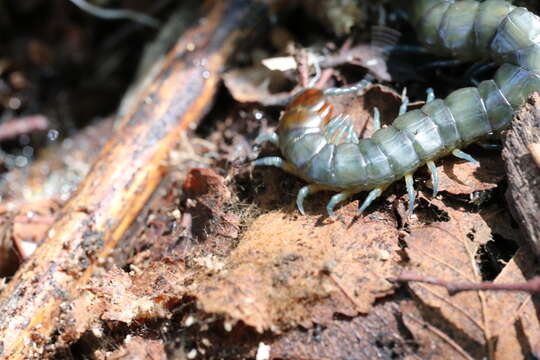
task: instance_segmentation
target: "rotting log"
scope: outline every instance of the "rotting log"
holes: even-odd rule
[[[103,149],[88,175],[80,185],[77,192],[61,211],[57,221],[52,225],[47,238],[5,288],[0,298],[0,358],[7,359],[40,358],[54,354],[54,344],[50,343],[52,334],[59,330],[62,318],[79,289],[83,287],[97,267],[105,263],[109,254],[158,184],[165,171],[168,152],[177,141],[182,132],[195,126],[208,109],[218,84],[220,73],[228,59],[239,49],[240,42],[245,36],[254,34],[265,16],[262,2],[245,0],[215,0],[204,18],[182,36],[171,51],[160,73],[122,120],[113,137]]]
[[[506,195],[513,216],[517,221],[525,237],[524,241],[530,244],[538,256],[540,256],[540,171],[538,155],[534,150],[540,143],[540,95],[535,93],[516,114],[512,122],[512,128],[506,132],[502,155],[504,160],[509,183]]]

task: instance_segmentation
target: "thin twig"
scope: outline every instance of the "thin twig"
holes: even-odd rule
[[[99,18],[107,20],[128,19],[141,24],[147,26],[154,28],[158,28],[160,26],[160,22],[156,19],[152,17],[142,13],[127,9],[104,9],[87,2],[84,0],[69,0],[76,6],[85,11]]]
[[[309,57],[308,52],[304,49],[300,49],[294,52],[293,56],[297,64],[298,74],[299,78],[299,82],[302,88],[308,87],[309,81]]]
[[[449,294],[452,295],[465,291],[477,291],[481,290],[504,291],[518,291],[530,293],[535,293],[540,292],[540,276],[537,276],[526,282],[522,283],[504,283],[482,282],[478,283],[466,282],[453,282],[435,278],[436,277],[426,276],[410,272],[404,272],[399,277],[390,279],[388,281],[401,283],[416,282],[425,283],[438,286],[441,286],[447,289]]]

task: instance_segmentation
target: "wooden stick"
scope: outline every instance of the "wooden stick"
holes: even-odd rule
[[[538,256],[540,253],[540,168],[537,164],[536,154],[531,151],[531,145],[540,143],[540,96],[535,93],[517,113],[512,122],[512,128],[506,133],[502,155],[505,163],[509,186],[506,195],[512,214],[519,224],[524,236],[524,242],[529,243]]]
[[[392,282],[400,282],[402,283],[417,282],[440,286],[446,288],[451,296],[466,291],[498,291],[535,293],[540,292],[540,276],[536,276],[526,282],[516,283],[506,283],[484,282],[475,283],[471,282],[461,282],[445,281],[445,280],[430,276],[426,276],[412,272],[406,271],[401,274],[397,278],[387,279]]]
[[[85,285],[97,266],[106,262],[108,256],[162,178],[168,153],[186,128],[195,126],[206,112],[216,91],[220,73],[227,59],[238,50],[239,40],[249,33],[265,18],[262,2],[243,0],[216,0],[204,20],[185,33],[172,50],[159,75],[123,119],[115,134],[99,155],[98,159],[72,199],[63,208],[57,221],[53,224],[45,241],[5,288],[0,299],[0,359],[43,358],[52,333],[60,329],[63,315],[80,288]]]

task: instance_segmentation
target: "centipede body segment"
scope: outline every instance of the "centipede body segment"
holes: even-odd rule
[[[514,113],[534,91],[540,91],[540,18],[526,9],[498,0],[489,0],[484,2],[443,0],[413,0],[410,7],[410,18],[425,46],[435,54],[450,55],[462,59],[492,59],[501,64],[493,79],[481,82],[478,87],[468,87],[456,90],[443,99],[435,99],[430,95],[422,108],[405,113],[406,106],[390,127],[380,128],[368,139],[358,139],[348,115],[335,113],[329,101],[329,97],[359,90],[366,82],[352,88],[319,90],[313,88],[305,89],[289,104],[281,118],[276,133],[262,137],[259,141],[270,140],[280,148],[283,157],[269,157],[256,160],[255,165],[277,166],[305,180],[308,184],[298,192],[297,207],[304,213],[303,202],[308,195],[324,190],[337,191],[327,205],[327,212],[331,216],[336,205],[361,191],[370,191],[360,208],[360,214],[392,183],[404,177],[409,198],[409,213],[414,208],[413,172],[425,164],[430,170],[436,194],[439,179],[434,161],[450,154],[471,161],[476,161],[460,149],[508,127]]]

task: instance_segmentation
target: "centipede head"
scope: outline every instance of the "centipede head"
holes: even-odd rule
[[[280,120],[279,129],[284,130],[292,128],[307,127],[321,127],[327,124],[331,119],[333,110],[332,106],[326,101],[326,97],[321,90],[313,88],[308,88],[296,96],[286,108]]]

